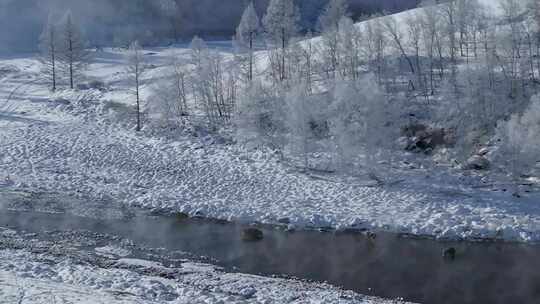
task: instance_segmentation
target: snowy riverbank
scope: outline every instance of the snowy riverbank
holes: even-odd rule
[[[377,187],[370,178],[306,174],[279,161],[278,157],[267,151],[250,150],[210,136],[194,137],[189,133],[170,140],[144,132],[139,134],[126,127],[126,121],[134,117],[129,113],[130,96],[121,54],[112,50],[97,55],[96,63],[91,64],[87,73],[91,77],[102,79],[108,88],[104,90],[61,91],[52,95],[40,79],[37,61],[27,57],[2,60],[6,73],[3,77],[0,101],[11,99],[2,106],[0,121],[0,176],[2,187],[32,191],[59,192],[92,200],[108,200],[120,203],[227,220],[289,225],[293,228],[373,229],[450,238],[499,238],[516,241],[540,241],[540,207],[537,203],[540,194],[535,190],[518,199],[512,196],[504,182],[484,176],[435,165],[431,162],[411,155],[409,163],[381,164],[378,174],[385,179],[394,182]],[[158,76],[170,50],[152,50],[152,61],[156,67],[148,77]],[[143,92],[148,92],[150,86],[143,86]]]

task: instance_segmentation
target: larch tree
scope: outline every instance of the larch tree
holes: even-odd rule
[[[39,46],[41,53],[41,61],[44,65],[44,71],[46,75],[47,79],[51,80],[51,90],[55,91],[57,87],[57,81],[58,59],[60,50],[59,43],[60,42],[59,38],[57,25],[54,22],[52,16],[49,16],[39,40]]]
[[[267,12],[263,19],[263,24],[265,31],[268,36],[269,41],[274,47],[281,46],[279,73],[280,82],[286,79],[286,50],[291,40],[298,33],[298,24],[300,19],[298,11],[293,1],[289,0],[271,0],[268,7]]]
[[[348,16],[348,6],[346,0],[331,0],[325,8],[318,21],[318,25],[322,33],[323,43],[324,57],[327,64],[327,70],[332,73],[332,75],[335,79],[335,73],[338,69],[340,64],[339,51],[339,40],[340,22],[342,18]]]
[[[127,64],[126,71],[133,85],[136,101],[136,107],[137,125],[136,130],[139,131],[142,129],[141,111],[141,93],[140,95],[141,79],[146,69],[144,56],[140,45],[137,40],[131,43],[131,44],[128,50],[126,58],[127,60]]]
[[[250,3],[246,8],[243,14],[239,25],[236,31],[236,38],[244,47],[248,47],[249,53],[249,70],[248,77],[249,81],[253,81],[253,68],[254,64],[253,60],[254,42],[261,28],[260,24],[260,20],[256,12],[252,1]]]
[[[360,66],[361,57],[360,56],[360,51],[362,47],[362,32],[354,24],[353,20],[348,17],[342,17],[339,24],[339,56],[341,59],[341,76],[345,78],[348,77],[355,80],[358,76],[357,68]]]
[[[61,38],[62,39],[61,58],[65,70],[67,71],[69,80],[70,87],[72,90],[77,76],[87,63],[88,58],[88,54],[85,48],[85,45],[83,41],[82,34],[79,27],[74,20],[71,11],[67,11],[61,23],[63,34]]]

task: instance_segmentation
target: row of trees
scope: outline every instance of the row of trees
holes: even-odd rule
[[[81,32],[70,11],[67,11],[64,16],[59,22],[55,22],[53,15],[49,16],[48,20],[40,37],[40,49],[42,53],[41,59],[45,67],[45,73],[51,82],[51,89],[55,92],[60,79],[67,78],[70,88],[73,89],[76,81],[82,69],[86,65],[88,58],[88,54]]]

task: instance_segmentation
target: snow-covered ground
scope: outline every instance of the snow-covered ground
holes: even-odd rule
[[[387,180],[396,182],[377,187],[370,178],[308,175],[280,162],[278,157],[267,151],[256,151],[232,144],[215,136],[193,136],[188,133],[174,138],[158,136],[149,131],[138,134],[133,129],[132,95],[129,89],[121,51],[108,50],[97,55],[87,71],[88,78],[102,80],[108,88],[75,91],[65,90],[50,94],[44,80],[40,78],[38,60],[27,56],[0,60],[0,120],[0,185],[14,189],[62,193],[92,199],[105,199],[129,205],[159,208],[219,219],[277,224],[287,223],[296,228],[350,228],[382,230],[454,238],[503,238],[507,240],[540,241],[540,206],[536,203],[540,197],[535,190],[519,200],[511,195],[510,186],[490,177],[434,165],[431,161],[410,155],[410,161],[381,165],[379,174]],[[154,49],[147,52],[148,59],[156,67],[147,74],[143,95],[149,96],[151,78],[161,76],[171,49]]]

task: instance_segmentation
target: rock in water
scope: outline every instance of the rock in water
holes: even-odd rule
[[[174,214],[174,217],[178,220],[182,221],[188,219],[189,219],[189,215],[185,213],[181,212],[178,212]]]
[[[450,260],[454,260],[456,256],[456,249],[452,247],[451,247],[444,250],[443,255],[444,258]]]
[[[253,242],[262,240],[264,236],[262,231],[256,228],[247,228],[242,231],[242,240],[244,241]]]
[[[490,165],[490,164],[489,160],[485,157],[480,155],[475,155],[470,158],[467,161],[464,166],[464,169],[469,170],[485,170],[489,169]]]

